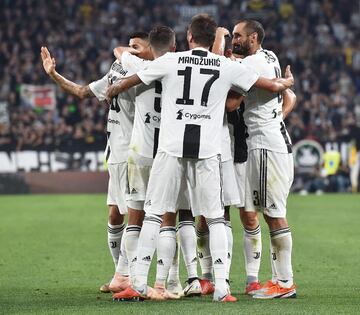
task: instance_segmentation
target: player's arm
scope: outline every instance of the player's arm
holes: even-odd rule
[[[114,48],[113,52],[117,60],[121,60],[122,56],[124,52],[128,52],[133,55],[138,55],[139,53],[139,51],[131,47],[120,46],[115,48]]]
[[[293,109],[295,105],[296,101],[296,96],[294,92],[290,89],[285,89],[287,90],[283,91],[283,107],[282,105],[283,118],[285,119],[287,116]]]
[[[41,56],[43,63],[44,70],[45,70],[52,80],[66,92],[70,94],[74,95],[82,99],[95,96],[88,85],[80,85],[73,82],[67,79],[61,75],[55,70],[56,65],[55,58],[51,57],[50,53],[46,47],[41,47]]]
[[[239,107],[244,98],[244,96],[232,90],[230,90],[227,97],[225,105],[227,111],[230,112],[234,111],[235,110]]]
[[[224,55],[225,43],[225,36],[226,36],[230,35],[229,31],[225,28],[221,27],[218,27],[216,31],[215,39],[211,50],[214,53],[220,55]]]
[[[132,87],[142,83],[142,82],[136,73],[133,75],[127,78],[123,79],[118,83],[112,85],[108,87],[106,94],[106,99],[109,103],[110,102],[112,98],[121,93],[126,91]]]
[[[255,82],[254,86],[258,88],[264,89],[274,93],[278,93],[283,91],[291,87],[294,83],[294,79],[290,69],[290,66],[288,65],[285,72],[284,78],[280,78],[268,79],[263,77],[259,77],[257,81]]]

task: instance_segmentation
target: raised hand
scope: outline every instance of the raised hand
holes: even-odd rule
[[[294,83],[294,78],[291,71],[290,66],[291,65],[287,65],[286,69],[285,70],[284,78],[288,80],[289,80],[289,83],[290,81],[292,86]]]
[[[55,70],[56,63],[54,58],[52,57],[51,57],[50,53],[47,48],[48,47],[41,47],[41,56],[43,63],[44,70],[45,70],[48,75],[52,74]]]

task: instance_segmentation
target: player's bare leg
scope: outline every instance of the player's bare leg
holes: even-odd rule
[[[247,212],[244,208],[240,208],[240,218],[244,228],[244,233],[243,246],[245,262],[246,278],[246,286],[245,293],[251,295],[261,288],[258,277],[260,266],[262,248],[261,231],[258,217],[257,212]]]
[[[271,254],[276,271],[277,283],[270,287],[259,292],[254,295],[254,298],[266,299],[277,298],[292,298],[296,297],[296,287],[293,281],[293,275],[291,258],[292,250],[292,238],[290,229],[287,222],[286,218],[274,218],[264,215],[264,217],[269,227],[272,248],[273,252]]]
[[[192,214],[191,210],[179,210],[179,235],[181,248],[187,272],[188,277],[187,284],[183,291],[184,296],[188,297],[193,296],[197,296],[201,295],[201,287],[198,276],[197,271],[197,260],[196,237],[195,227],[194,223],[195,219]]]
[[[108,228],[108,232],[107,237],[109,249],[116,269],[118,264],[121,242],[124,230],[125,225],[124,224],[124,215],[120,214],[118,207],[115,205],[109,205]],[[101,292],[108,293],[111,291],[109,287],[110,282],[101,286],[100,289]]]

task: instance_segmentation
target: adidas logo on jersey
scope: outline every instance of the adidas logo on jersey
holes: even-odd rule
[[[277,209],[276,205],[274,204],[276,203],[272,203],[269,207],[269,209]]]
[[[151,206],[151,200],[147,200],[149,201],[146,201],[145,205],[150,206]]]
[[[219,258],[216,260],[215,260],[214,264],[223,264],[222,260]]]
[[[158,265],[164,265],[162,258],[161,260],[160,258],[157,262]]]
[[[132,188],[131,193],[132,194],[136,194],[137,192],[138,191],[134,188]]]
[[[144,261],[150,262],[151,261],[151,257],[150,256],[146,256],[141,259]]]

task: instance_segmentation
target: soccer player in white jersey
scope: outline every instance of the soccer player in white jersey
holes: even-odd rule
[[[295,102],[294,94],[289,90],[280,95],[253,88],[244,99],[245,105],[244,117],[247,128],[249,157],[247,163],[245,193],[245,209],[241,211],[241,217],[245,230],[245,253],[247,277],[247,293],[253,293],[255,298],[262,298],[266,299],[296,297],[296,290],[293,278],[291,259],[292,242],[291,233],[286,218],[286,202],[293,179],[293,160],[290,139],[283,121],[282,107],[283,103],[283,96]],[[233,32],[234,53],[245,56],[241,63],[253,69],[260,75],[269,79],[279,77],[281,72],[277,57],[272,51],[264,50],[261,46],[265,33],[261,24],[253,20],[244,20],[235,25]],[[273,279],[267,282],[263,289],[256,291],[259,287],[257,277],[260,263],[261,247],[261,236],[258,218],[255,210],[262,210],[270,230]]]
[[[127,257],[129,261],[131,278],[134,278],[134,267],[137,257],[137,243],[144,217],[144,205],[149,176],[152,165],[157,152],[158,139],[161,115],[161,93],[162,87],[158,80],[147,86],[143,84],[135,87],[135,113],[134,126],[129,147],[128,168],[129,191],[127,197],[127,203],[129,207],[128,220],[125,237],[125,244],[127,252]],[[179,296],[172,294],[165,289],[165,283],[171,263],[173,259],[176,246],[176,231],[175,227],[176,221],[176,217],[164,221],[159,233],[158,242],[158,257],[156,282],[154,288],[156,290],[151,290],[150,298],[159,300],[179,298]],[[155,58],[159,57],[169,51],[175,51],[175,34],[169,27],[156,27],[149,33],[149,40],[151,49]],[[126,68],[135,71],[141,70],[146,66],[149,61],[145,61],[135,56],[138,52],[132,48],[119,47],[115,52],[117,57]],[[117,294],[114,294],[112,298],[117,299]]]
[[[134,115],[134,103],[135,95],[134,90],[130,90],[120,95],[112,100],[108,116],[108,122],[107,126],[108,136],[108,141],[105,153],[108,165],[109,177],[107,204],[109,207],[108,230],[108,245],[116,268],[118,264],[122,237],[125,226],[124,223],[124,215],[127,211],[125,196],[127,181],[126,177],[127,171],[127,155]],[[82,99],[92,97],[96,97],[101,101],[105,99],[105,93],[109,84],[111,84],[130,74],[128,70],[124,69],[121,64],[117,61],[113,63],[109,71],[102,79],[93,82],[88,85],[80,85],[73,82],[60,75],[55,69],[55,59],[51,57],[50,53],[46,47],[41,47],[41,54],[44,68],[48,75],[66,92]],[[147,40],[148,34],[141,32],[130,35],[129,46],[139,51],[139,55],[146,59],[151,54]],[[109,283],[100,286],[100,291],[105,292],[110,292]]]
[[[209,228],[210,248],[213,261],[215,284],[214,301],[235,302],[236,298],[229,294],[226,282],[227,249],[221,181],[221,172],[220,163],[222,131],[226,97],[232,85],[246,92],[253,86],[269,89],[274,92],[279,92],[293,85],[293,78],[288,67],[285,78],[270,80],[260,77],[250,69],[243,65],[232,61],[224,57],[213,54],[208,51],[215,38],[216,22],[207,15],[201,14],[193,17],[188,29],[187,39],[190,47],[189,51],[166,54],[152,62],[146,69],[117,84],[118,92],[122,92],[129,88],[142,82],[148,84],[156,80],[161,80],[163,89],[162,98],[162,115],[158,151],[151,171],[145,204],[146,217],[139,237],[138,254],[135,280],[131,287],[122,292],[124,299],[142,299],[146,298],[148,272],[156,244],[156,238],[165,212],[175,212],[181,184],[185,178],[189,191],[192,211],[195,216],[202,215],[206,218]]]

